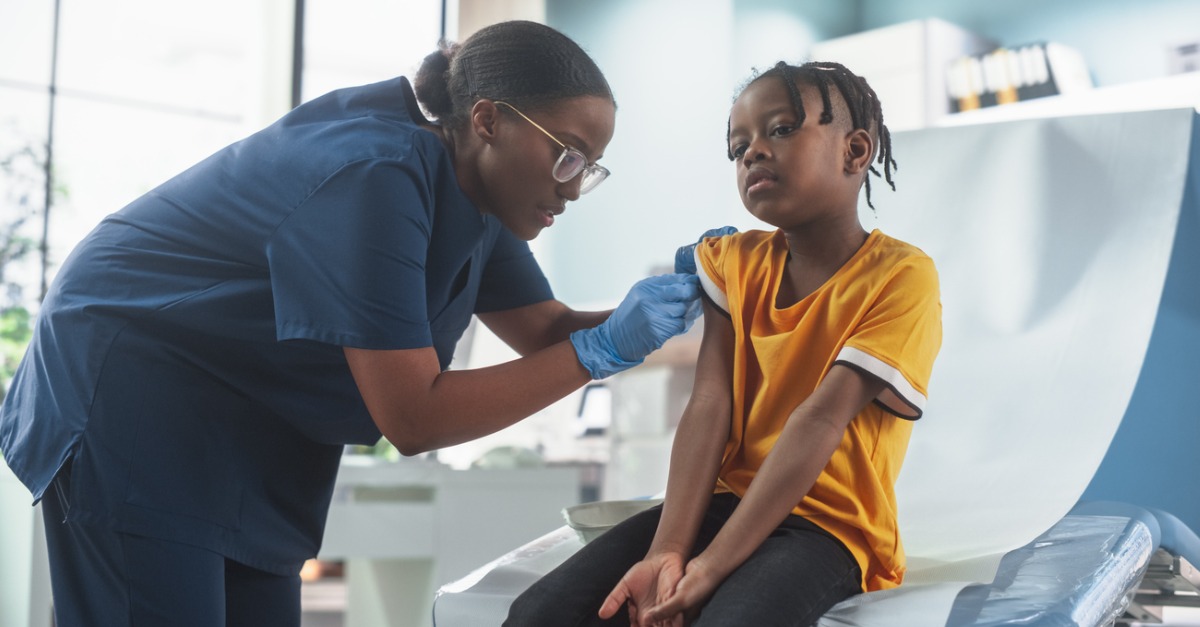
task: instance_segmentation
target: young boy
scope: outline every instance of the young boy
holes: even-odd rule
[[[693,394],[677,429],[664,506],[630,518],[590,544],[515,600],[507,624],[515,626],[609,624],[658,625],[811,625],[834,604],[856,593],[898,586],[904,575],[904,556],[898,532],[893,486],[906,450],[913,421],[921,417],[927,383],[942,337],[937,272],[931,259],[916,248],[877,231],[867,233],[858,220],[857,199],[877,153],[890,185],[894,160],[877,97],[865,81],[836,63],[811,63],[796,67],[781,63],[751,80],[733,103],[727,142],[742,201],[753,216],[777,228],[704,240],[695,250],[697,272],[705,289],[705,324]]]

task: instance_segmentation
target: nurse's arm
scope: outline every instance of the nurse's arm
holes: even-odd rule
[[[346,359],[366,406],[379,430],[404,455],[412,455],[473,440],[513,424],[541,410],[591,381],[591,376],[580,363],[572,344],[565,340],[512,361],[484,368],[442,372],[435,349],[379,350],[344,348]]]
[[[512,309],[477,314],[478,318],[498,337],[519,354],[524,356],[566,340],[573,331],[598,325],[610,315],[611,311],[575,311],[556,299]]]

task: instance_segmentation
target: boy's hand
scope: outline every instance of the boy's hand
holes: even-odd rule
[[[664,600],[644,611],[640,615],[641,625],[683,625],[685,617],[688,622],[697,615],[702,606],[716,590],[725,577],[720,573],[714,572],[706,567],[700,558],[691,560],[687,565],[684,576],[676,582],[674,593]]]
[[[675,553],[662,553],[639,562],[629,569],[603,603],[598,613],[601,619],[612,618],[627,601],[631,627],[656,627],[661,621],[649,622],[642,620],[646,609],[661,603],[671,597],[684,572],[684,563],[683,556]]]

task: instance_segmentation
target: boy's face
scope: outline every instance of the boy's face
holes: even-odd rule
[[[752,215],[778,228],[797,228],[825,218],[841,218],[857,215],[857,177],[849,177],[845,167],[850,129],[849,118],[838,91],[831,87],[830,96],[833,101],[833,122],[823,125],[818,123],[823,107],[819,92],[813,86],[799,85],[807,116],[802,126],[782,78],[771,76],[752,82],[736,100],[731,110],[729,147],[734,159],[738,189],[743,203]]]

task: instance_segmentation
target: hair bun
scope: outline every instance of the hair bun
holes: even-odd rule
[[[441,41],[437,50],[424,57],[414,81],[414,91],[417,98],[428,114],[440,120],[453,112],[453,102],[449,89],[448,74],[451,62],[460,48],[459,44]]]

